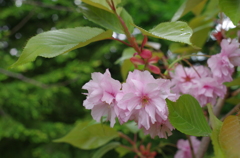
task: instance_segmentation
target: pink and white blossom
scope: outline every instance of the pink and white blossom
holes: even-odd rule
[[[112,79],[109,70],[105,70],[107,71],[103,74],[95,72],[96,73],[92,73],[92,80],[85,84],[82,88],[87,90],[89,92],[84,94],[88,95],[87,96],[86,100],[84,100],[83,105],[87,109],[91,109],[92,111],[91,112],[92,116],[95,120],[99,122],[102,116],[107,116],[107,120],[110,120],[112,128],[115,123],[115,119],[119,109],[116,105],[117,104],[116,99],[117,93],[119,93],[121,88],[121,84],[119,81]]]
[[[119,118],[121,123],[126,122],[129,120],[133,120],[137,122],[139,128],[143,128],[146,132],[152,136],[156,136],[156,135],[165,137],[165,135],[155,131],[150,128],[154,129],[153,125],[159,125],[159,128],[167,121],[168,117],[168,110],[165,99],[169,97],[169,99],[175,100],[178,96],[170,92],[170,87],[164,88],[163,85],[166,84],[166,85],[171,84],[169,80],[158,79],[154,79],[152,75],[147,71],[143,71],[135,70],[134,72],[130,72],[126,81],[127,82],[123,84],[122,91],[117,98],[118,102],[117,106],[125,112],[120,114]],[[168,129],[172,131],[172,127]],[[153,130],[153,134],[149,133]],[[163,129],[166,131],[169,131],[167,130]]]
[[[187,140],[180,139],[179,141],[178,139],[177,146],[178,150],[174,157],[175,158],[192,158],[191,149],[191,147],[189,141]],[[196,154],[200,144],[200,142],[196,137],[192,136],[190,136],[190,138],[192,145],[194,153],[195,154]]]
[[[209,67],[211,68],[213,75],[213,77],[217,79],[220,83],[233,81],[232,80],[232,74],[234,71],[234,66],[240,66],[240,53],[239,44],[237,40],[232,40],[230,44],[225,38],[221,43],[221,52],[218,54],[214,55],[209,58],[207,62]]]
[[[171,72],[170,75],[172,77],[172,81],[174,85],[172,91],[181,94],[189,94],[195,97],[203,108],[207,103],[215,104],[218,97],[224,98],[224,97],[226,93],[226,87],[219,82],[216,82],[216,79],[212,77],[212,73],[209,68],[202,66],[196,66],[188,68],[183,67],[182,65],[178,65],[175,70],[175,73]]]

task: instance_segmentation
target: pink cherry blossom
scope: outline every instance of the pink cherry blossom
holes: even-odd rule
[[[230,44],[225,38],[221,43],[221,52],[218,54],[214,55],[209,58],[207,62],[213,73],[213,77],[217,79],[220,83],[233,81],[232,80],[232,74],[234,71],[234,66],[240,66],[240,53],[239,44],[237,40],[232,40]]]
[[[155,138],[153,137],[158,136],[160,138],[166,138],[171,135],[172,135],[172,132],[171,132],[174,128],[170,123],[168,119],[165,121],[161,121],[161,123],[157,122],[153,124],[150,124],[150,128],[148,129],[147,129],[143,127],[142,128],[144,132],[144,134],[148,135],[146,134],[148,134],[152,137],[150,138]]]
[[[91,112],[92,116],[95,120],[99,122],[102,116],[107,115],[107,120],[110,120],[112,128],[115,123],[115,119],[118,112],[118,108],[116,105],[116,96],[118,92],[120,92],[121,87],[121,83],[119,81],[112,79],[109,70],[105,70],[107,71],[103,74],[95,72],[96,73],[92,73],[92,80],[85,84],[82,88],[87,90],[89,92],[84,94],[88,95],[86,99],[83,103],[83,107],[84,105],[86,109],[91,109],[92,111]]]
[[[187,140],[180,139],[179,141],[178,139],[177,146],[178,150],[174,157],[175,158],[192,158],[191,149],[189,141]],[[192,145],[194,153],[196,154],[200,144],[200,142],[196,137],[192,136],[190,136],[190,138]]]
[[[205,77],[207,78],[202,78],[196,81],[196,86],[195,84],[194,90],[191,94],[197,99],[202,107],[206,105],[208,103],[212,103],[210,104],[215,105],[217,97],[225,98],[224,97],[225,95],[227,90],[226,86],[218,82],[213,78],[209,77]]]
[[[208,77],[212,76],[211,75],[211,71],[206,67],[202,66],[194,66],[194,68],[190,67],[183,67],[182,65],[179,65],[175,68],[175,72],[170,72],[170,75],[172,79],[172,81],[175,85],[173,89],[173,91],[177,93],[190,94],[193,89],[195,85],[195,82],[201,78]]]
[[[217,97],[219,97],[224,98],[224,97],[226,93],[226,87],[219,82],[216,82],[216,79],[212,77],[212,74],[209,68],[202,66],[196,66],[188,68],[183,67],[182,65],[178,65],[176,68],[174,74],[172,71],[170,74],[172,78],[172,82],[174,83],[173,91],[177,93],[184,94],[189,94],[195,97],[203,108],[207,103],[210,103],[214,105],[216,102]]]
[[[126,81],[123,85],[122,91],[119,95],[122,97],[117,97],[118,103],[118,107],[125,111],[119,115],[120,122],[126,122],[129,120],[133,120],[137,122],[139,128],[142,128],[146,130],[149,135],[152,130],[154,132],[152,125],[159,125],[163,124],[167,121],[168,117],[168,110],[165,99],[169,97],[171,99],[176,100],[177,94],[170,94],[170,86],[166,88],[161,85],[165,84],[168,85],[171,81],[160,79],[154,79],[152,75],[147,71],[143,71],[135,70],[134,72],[130,72]],[[165,136],[155,132],[152,136],[154,135]],[[168,129],[172,131],[172,128]],[[166,131],[164,127],[165,132]]]
[[[221,83],[225,82],[229,82],[232,81],[232,74],[234,71],[234,65],[230,62],[228,57],[226,56],[222,56],[221,54],[217,54],[210,57],[207,62],[209,67],[210,67],[213,74],[213,76],[217,81]]]

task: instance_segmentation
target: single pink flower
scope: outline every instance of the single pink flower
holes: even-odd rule
[[[143,128],[147,131],[151,129],[151,126],[158,123],[160,125],[167,121],[168,117],[168,110],[165,99],[169,97],[169,99],[176,99],[177,95],[170,93],[170,87],[165,87],[161,85],[165,84],[168,85],[171,81],[160,79],[154,79],[152,75],[147,71],[143,71],[135,70],[134,72],[130,72],[126,81],[123,85],[122,91],[117,98],[118,102],[117,106],[125,112],[120,114],[119,119],[121,123],[126,122],[129,120],[133,120],[137,122],[139,128]]]
[[[87,96],[86,100],[84,100],[83,105],[87,109],[91,109],[92,111],[91,112],[92,116],[95,120],[99,122],[102,116],[107,115],[107,120],[110,120],[112,128],[115,123],[115,119],[118,112],[118,108],[116,105],[116,99],[117,93],[119,93],[121,88],[121,84],[119,81],[112,79],[109,70],[105,70],[107,71],[103,74],[99,73],[92,73],[92,80],[85,84],[82,88],[87,90],[89,92],[84,94],[88,95]]]
[[[232,40],[230,44],[225,38],[221,43],[221,48],[222,48],[220,53],[212,56],[209,58],[207,62],[209,67],[210,67],[213,74],[213,77],[217,79],[220,83],[233,81],[232,80],[232,74],[234,71],[234,66],[240,66],[240,53],[239,44],[237,40]]]
[[[212,103],[210,104],[215,105],[217,97],[224,98],[225,95],[227,90],[226,86],[218,82],[213,78],[209,77],[205,77],[207,78],[202,78],[196,81],[195,89],[191,93],[199,102],[202,107],[206,105],[208,103]]]
[[[234,65],[230,62],[228,57],[226,56],[222,56],[221,54],[217,54],[210,57],[207,62],[209,67],[210,67],[213,74],[213,76],[217,81],[221,83],[225,82],[229,82],[232,81],[232,74],[234,71]]]
[[[157,122],[153,124],[150,124],[150,128],[148,129],[147,129],[143,127],[142,128],[144,132],[144,134],[148,135],[146,134],[148,134],[152,137],[150,138],[155,138],[153,137],[158,136],[160,138],[166,138],[171,135],[172,135],[172,132],[171,132],[174,128],[170,123],[168,119],[165,121],[161,121],[161,123]]]
[[[191,149],[189,141],[187,140],[180,139],[179,141],[178,139],[177,146],[178,150],[174,157],[175,158],[192,158]],[[190,136],[190,138],[192,145],[194,153],[195,154],[196,154],[200,144],[200,142],[196,137],[192,136]]]
[[[196,83],[194,82],[200,79],[200,78],[209,77],[212,75],[210,70],[206,67],[202,66],[194,66],[194,68],[190,67],[184,67],[181,65],[179,65],[175,68],[175,72],[170,72],[170,75],[172,79],[173,84],[175,85],[173,89],[173,92],[185,94],[191,94],[191,93]]]

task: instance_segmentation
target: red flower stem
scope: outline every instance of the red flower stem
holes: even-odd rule
[[[123,138],[129,142],[132,146],[134,148],[129,148],[129,147],[127,148],[132,150],[131,151],[135,152],[140,158],[144,158],[140,151],[138,149],[135,142],[132,140],[130,139],[132,138],[130,138],[126,135],[120,132],[118,132],[119,136]]]
[[[123,28],[124,32],[127,37],[128,41],[129,41],[131,46],[132,46],[140,55],[141,51],[138,45],[137,44],[137,43],[134,37],[132,37],[125,23],[121,17],[122,16],[119,16],[114,5],[114,4],[113,0],[110,0],[112,1],[107,0],[107,2],[113,11],[115,15],[116,15],[120,22]]]
[[[130,47],[131,47],[133,46],[123,41],[116,38],[110,37],[112,38],[107,38],[110,39],[115,40],[120,42]]]
[[[137,144],[132,140],[130,139],[132,138],[130,138],[126,135],[120,132],[118,132],[119,136],[123,138],[128,141],[131,145],[135,146]]]

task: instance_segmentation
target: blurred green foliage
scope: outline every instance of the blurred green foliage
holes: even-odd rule
[[[114,78],[121,80],[120,67],[113,63],[121,56],[122,50],[127,47],[115,41],[104,41],[93,43],[88,46],[51,59],[38,57],[35,62],[14,68],[9,70],[8,67],[15,62],[21,53],[28,39],[40,32],[56,29],[67,28],[72,28],[80,26],[97,26],[97,25],[85,19],[78,8],[79,0],[72,1],[58,0],[45,0],[41,1],[35,0],[0,0],[0,88],[0,157],[5,158],[16,157],[27,158],[31,157],[36,158],[90,157],[91,152],[78,149],[67,144],[59,143],[53,143],[52,140],[61,137],[71,130],[76,120],[82,120],[91,119],[90,111],[86,110],[81,104],[85,98],[81,89],[82,85],[90,79],[90,73],[97,71],[104,72],[106,68],[109,68]],[[162,22],[169,21],[182,1],[176,0],[145,0],[141,1],[135,0],[125,0],[122,4],[133,18],[135,23],[140,26],[149,29]],[[115,152],[111,152],[105,155],[110,157],[118,154]]]

